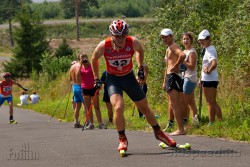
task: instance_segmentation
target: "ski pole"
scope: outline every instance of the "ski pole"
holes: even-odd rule
[[[96,90],[91,102],[91,103],[88,109],[85,120],[82,130],[83,131],[85,127],[88,120],[89,120],[89,116],[92,109],[92,107],[94,104],[95,99],[99,91],[100,90]]]
[[[69,92],[67,91],[64,96],[63,96],[61,100],[54,111],[49,120],[50,121],[55,114],[58,108],[67,94]],[[71,90],[71,85],[70,88]]]
[[[134,116],[134,112],[136,107],[136,105],[137,104],[133,103],[133,107],[132,116]],[[142,85],[140,87],[143,91],[143,85]]]
[[[201,120],[201,116],[202,102],[202,88],[201,79],[200,81],[200,85],[199,100],[199,110],[198,113],[199,111],[198,116],[199,122]],[[201,64],[202,66],[202,61],[206,50],[207,49],[203,48],[202,47],[200,55],[201,57]],[[202,68],[201,69],[202,71]]]
[[[134,117],[135,106],[136,106],[134,102],[133,105],[132,117],[133,115]]]
[[[201,116],[202,102],[202,85],[200,85],[199,98],[199,110],[198,113],[199,111],[198,116],[199,122],[201,120]]]

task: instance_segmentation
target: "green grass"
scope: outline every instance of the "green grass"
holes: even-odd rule
[[[217,121],[211,126],[207,127],[208,121],[208,117],[207,108],[204,102],[204,106],[202,112],[202,120],[199,127],[197,126],[192,126],[190,117],[189,121],[189,125],[191,125],[187,130],[188,135],[205,135],[210,137],[230,139],[231,140],[245,141],[250,142],[250,129],[249,131],[250,119],[245,119],[242,123],[232,117],[226,113],[224,113],[224,118],[222,122]],[[37,104],[33,105],[23,106],[22,108],[35,110],[37,112],[50,115],[54,114],[53,118],[61,119],[62,121],[73,122],[74,120],[73,116],[73,112],[70,100],[71,100],[72,94],[66,94],[66,96],[64,91],[61,96],[53,100],[41,97],[43,99]],[[133,110],[133,105],[131,101],[125,95],[125,102],[126,102],[124,115],[126,120],[126,130],[135,130],[152,131],[151,127],[144,118],[139,118],[137,108],[134,112],[134,116],[132,116]],[[159,115],[158,121],[162,128],[165,128],[168,119],[167,114],[167,110],[163,111],[156,111],[156,114]],[[102,91],[100,94],[100,104],[103,121],[104,123],[108,123],[108,116],[106,108],[105,103],[101,101],[102,97]],[[86,120],[83,114],[83,109],[81,109],[80,119],[82,123]],[[94,122],[97,127],[97,121],[94,113]],[[15,96],[15,102],[17,103],[19,100]],[[114,126],[109,126],[109,128],[114,128]],[[64,118],[65,111],[67,116]],[[64,99],[62,101],[63,95],[65,95]],[[177,128],[175,123],[175,129]]]

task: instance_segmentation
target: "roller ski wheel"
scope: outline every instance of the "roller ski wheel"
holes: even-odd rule
[[[125,157],[126,155],[126,151],[124,150],[120,150],[119,153],[120,153],[120,157]]]
[[[9,124],[17,124],[17,121],[13,120],[11,120],[10,119]]]
[[[176,147],[174,148],[185,149],[190,150],[191,149],[191,145],[188,143],[184,144],[176,144]],[[166,144],[162,142],[158,145],[163,149],[169,148],[170,147],[166,145]]]
[[[119,152],[121,157],[125,157],[126,155],[127,148],[128,146],[128,142],[126,138],[122,138],[124,139],[120,139],[118,149]]]

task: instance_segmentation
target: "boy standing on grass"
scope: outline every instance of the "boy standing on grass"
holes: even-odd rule
[[[11,79],[11,74],[8,72],[7,72],[3,75],[4,81],[3,79],[0,83],[0,108],[6,99],[7,100],[9,105],[9,115],[10,113],[9,122],[11,124],[17,124],[17,121],[14,120],[13,115],[13,107],[12,90],[12,85],[14,84],[21,88],[25,91],[29,90],[28,89],[24,87],[14,80]]]

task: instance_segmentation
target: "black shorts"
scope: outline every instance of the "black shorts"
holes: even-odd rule
[[[90,89],[86,89],[82,88],[83,96],[94,96],[95,93],[97,89],[95,88]]]
[[[166,83],[167,81],[166,86],[166,91],[169,92],[173,89],[174,89],[180,92],[183,92],[183,79],[178,75],[174,73],[170,74],[167,74],[167,79]]]
[[[217,88],[218,84],[218,81],[201,81],[202,88],[203,87],[210,87]]]
[[[103,97],[103,101],[106,102],[110,102],[110,98],[108,94],[108,92],[104,92]]]
[[[123,91],[134,101],[139,101],[145,98],[146,97],[145,94],[141,88],[135,77],[134,73],[133,71],[128,74],[124,76],[118,76],[111,74],[107,73],[106,83],[108,91],[109,97],[110,97],[114,94],[118,94],[123,95]]]
[[[147,92],[147,84],[146,83],[141,86],[141,87],[143,91],[145,94],[146,96]]]

